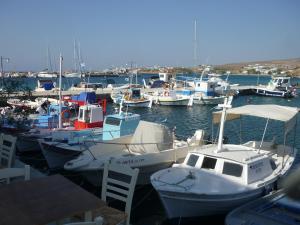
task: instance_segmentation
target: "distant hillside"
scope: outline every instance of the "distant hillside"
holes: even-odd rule
[[[233,73],[241,73],[243,69],[243,67],[250,65],[258,64],[266,66],[274,66],[279,68],[283,70],[289,70],[291,75],[298,76],[300,76],[300,58],[297,58],[293,59],[287,59],[277,60],[261,61],[243,62],[239,63],[235,63],[213,66],[217,70],[223,70],[227,71],[228,70],[232,72]]]

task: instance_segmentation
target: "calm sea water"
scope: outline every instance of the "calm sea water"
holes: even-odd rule
[[[192,107],[183,107],[155,106],[151,109],[145,108],[128,108],[128,111],[140,114],[142,119],[163,124],[174,130],[178,139],[185,139],[193,135],[197,129],[203,129],[208,136],[212,136],[212,130],[216,133],[218,127],[212,128],[211,120],[212,116],[212,112],[216,110],[213,106],[207,106],[195,105]],[[132,217],[132,223],[140,225],[160,224],[167,225],[171,222],[166,220],[164,210],[156,193],[150,185],[149,186],[141,187],[137,190],[134,197]],[[240,123],[236,121],[226,123],[225,128],[225,135],[228,139],[230,143],[236,143],[245,142],[252,139],[260,140],[263,133],[266,120],[248,117],[242,120],[243,129],[240,131]],[[233,99],[233,106],[240,106],[246,104],[274,104],[297,107],[300,107],[300,97],[290,99],[256,96],[252,96],[239,96]],[[237,83],[241,85],[254,85],[258,83],[265,84],[269,81],[270,77],[266,76],[260,76],[259,81],[257,76],[241,76],[237,75],[228,77],[231,83]],[[279,122],[271,122],[267,130],[267,134],[264,140],[270,140],[275,136],[278,143],[283,143],[283,124]],[[62,173],[98,196],[101,191],[89,185],[73,174],[67,174],[62,171]],[[206,219],[200,219],[186,222],[186,224],[224,224],[223,217],[217,217],[212,220],[212,218]],[[291,133],[288,138],[288,143],[292,145],[294,144],[297,149],[300,149],[300,126],[298,126],[295,134]],[[79,80],[71,79],[64,79],[64,88],[68,87]],[[127,83],[126,77],[115,78],[116,83]],[[34,79],[24,79],[24,83],[27,83],[32,86],[37,81]],[[113,112],[117,105],[108,104],[108,113]],[[100,78],[91,78],[89,82],[102,82],[106,79]],[[294,168],[300,166],[300,156],[298,155]],[[292,79],[292,83],[299,83],[299,79]],[[146,79],[152,75],[145,75]],[[137,79],[141,82],[142,76]],[[175,224],[182,224],[182,221],[178,222]],[[242,137],[240,140],[240,133]],[[293,141],[295,136],[295,143]]]

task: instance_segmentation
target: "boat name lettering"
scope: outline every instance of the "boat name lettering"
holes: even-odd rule
[[[138,117],[135,116],[131,117],[125,117],[125,121],[137,120],[135,119]]]
[[[118,159],[117,163],[120,164],[124,165],[133,164],[140,163],[146,160],[144,159],[129,159],[131,160],[119,161]]]

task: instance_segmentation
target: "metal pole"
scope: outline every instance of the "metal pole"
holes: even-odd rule
[[[1,81],[2,85],[1,83],[2,87],[1,85],[2,88],[4,84],[4,73],[3,60],[7,60],[8,63],[10,59],[5,57],[1,56],[0,60],[1,64],[1,79],[2,77]]]
[[[1,79],[2,80],[1,83],[2,81],[1,86],[2,88],[4,84],[4,80],[3,67],[3,58],[1,55]]]
[[[63,59],[61,53],[60,55],[60,72],[59,76],[60,74],[59,79],[59,128],[62,128],[62,114],[61,116],[62,112],[61,97],[61,91],[62,75],[62,63]]]

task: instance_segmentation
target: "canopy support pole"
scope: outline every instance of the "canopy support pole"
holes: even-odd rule
[[[259,153],[263,143],[264,139],[268,124],[269,120],[269,118],[268,118],[265,126],[264,131],[261,142],[259,147],[258,152]]]

